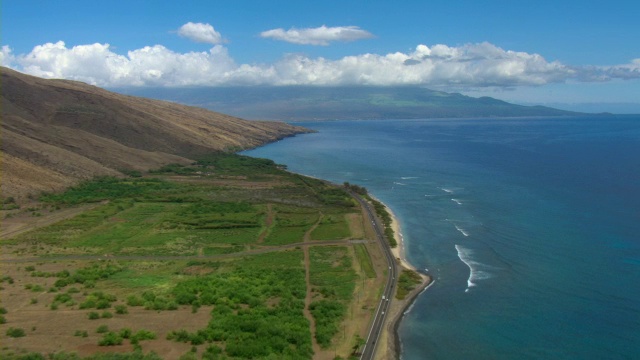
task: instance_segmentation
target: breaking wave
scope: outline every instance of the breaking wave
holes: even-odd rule
[[[474,251],[470,249],[468,249],[456,244],[455,247],[457,251],[458,256],[463,263],[470,269],[470,273],[467,282],[467,288],[464,292],[468,292],[471,287],[477,286],[476,281],[490,278],[492,276],[487,272],[479,269],[486,266],[485,265],[474,260],[472,258]]]

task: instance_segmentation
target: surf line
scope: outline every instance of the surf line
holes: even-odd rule
[[[455,228],[460,232],[466,237],[470,236],[468,235],[470,234],[465,231],[465,230],[458,226],[459,225],[454,224]]]
[[[469,277],[467,281],[467,289],[465,289],[465,292],[468,292],[470,287],[476,286],[476,285],[473,281],[474,274],[474,270],[472,266],[471,267],[471,262],[468,258],[467,253],[465,253],[465,249],[460,246],[456,244],[455,246],[458,256],[463,263],[469,268]]]
[[[486,271],[482,270],[490,267],[478,262],[471,259],[471,255],[472,255],[474,251],[470,249],[467,249],[461,246],[456,244],[455,246],[458,256],[463,263],[468,267],[470,272],[467,282],[467,287],[464,292],[469,292],[470,288],[477,286],[476,280],[482,280],[491,278],[493,274],[491,274]]]

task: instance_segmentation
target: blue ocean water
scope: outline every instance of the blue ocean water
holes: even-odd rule
[[[408,261],[435,277],[435,283],[418,298],[399,328],[403,359],[640,359],[640,116],[535,119],[402,120],[305,122],[300,124],[320,132],[302,135],[247,152],[251,156],[265,157],[287,165],[290,170],[340,183],[347,181],[364,186],[394,210],[402,226]]]

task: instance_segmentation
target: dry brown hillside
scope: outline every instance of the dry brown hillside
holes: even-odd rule
[[[249,121],[198,108],[161,101],[122,95],[80,82],[61,80],[49,80],[30,76],[2,67],[0,84],[2,96],[1,145],[2,154],[1,191],[3,197],[24,198],[27,194],[58,190],[97,175],[119,175],[120,169],[145,170],[171,163],[187,163],[191,157],[215,151],[224,151],[254,147],[305,131],[305,129],[278,122]]]

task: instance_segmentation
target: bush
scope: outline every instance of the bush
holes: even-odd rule
[[[15,338],[19,337],[23,337],[26,335],[24,330],[21,328],[14,328],[12,327],[8,329],[6,333],[7,336]]]
[[[132,330],[128,328],[124,328],[119,331],[119,336],[123,338],[124,339],[130,339],[132,335]]]
[[[99,342],[98,345],[101,346],[110,346],[121,345],[123,341],[123,339],[120,335],[115,333],[116,332],[107,332]]]
[[[112,313],[108,311],[104,311],[101,315],[101,318],[110,319],[108,318],[113,318],[113,314]]]
[[[156,339],[156,334],[153,332],[146,330],[142,329],[135,333],[135,334],[131,335],[130,339],[131,343],[135,345],[136,344],[140,341],[145,340],[151,340]]]
[[[100,299],[96,304],[96,308],[99,309],[106,309],[111,307],[111,306],[110,302],[106,299]]]
[[[100,316],[97,312],[93,312],[93,311],[88,313],[88,318],[91,320],[99,319],[100,317]]]
[[[127,307],[124,305],[116,305],[115,308],[116,313],[119,314],[127,314],[128,312]]]
[[[109,331],[109,329],[107,325],[105,324],[101,325],[96,329],[97,334],[98,333],[105,333]]]
[[[74,334],[74,336],[81,337],[88,337],[88,332],[85,330],[76,330]]]
[[[127,299],[127,305],[132,306],[143,306],[145,302],[144,300],[139,297],[135,295],[130,295]]]

